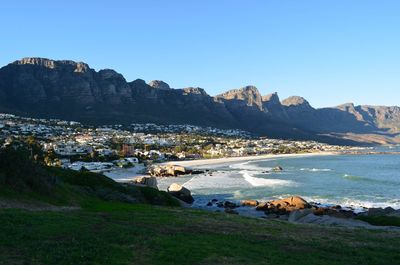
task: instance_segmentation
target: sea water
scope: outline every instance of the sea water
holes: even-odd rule
[[[377,155],[343,155],[276,158],[263,160],[239,162],[218,165],[197,167],[211,170],[211,173],[173,178],[158,179],[159,189],[166,189],[170,183],[176,182],[183,185],[192,191],[196,201],[194,206],[201,207],[213,198],[221,200],[242,200],[246,199],[269,200],[295,195],[299,195],[309,201],[325,204],[338,204],[344,206],[350,206],[357,209],[364,207],[385,207],[390,206],[396,209],[400,209],[400,155],[394,154],[381,154]],[[280,166],[284,169],[278,172],[272,171],[275,166]]]

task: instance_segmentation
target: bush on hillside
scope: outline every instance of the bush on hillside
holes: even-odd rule
[[[41,194],[49,194],[52,190],[55,184],[56,178],[50,174],[41,166],[39,162],[34,160],[32,154],[32,150],[26,145],[18,143],[7,146],[6,148],[0,149],[0,174],[1,176],[0,181],[1,185],[9,186],[18,191],[26,191],[28,190],[37,192]]]

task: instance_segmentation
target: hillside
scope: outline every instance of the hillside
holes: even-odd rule
[[[17,142],[5,148],[0,149],[0,189],[1,207],[6,208],[17,205],[25,209],[62,209],[65,207],[75,209],[85,208],[87,204],[95,204],[101,202],[142,203],[161,205],[178,206],[179,204],[175,199],[168,194],[151,188],[120,184],[103,175],[90,172],[80,172],[54,167],[48,167],[43,164],[41,152],[32,145]]]
[[[277,93],[262,96],[256,87],[248,86],[228,91],[214,97],[207,94],[204,89],[195,87],[177,89],[171,88],[165,81],[155,80],[148,83],[142,80],[127,81],[122,75],[111,69],[96,71],[85,63],[66,60],[60,61],[42,58],[25,58],[9,64],[0,69],[0,111],[25,116],[74,120],[90,124],[129,124],[133,122],[145,123],[150,122],[161,124],[189,124],[222,128],[236,128],[246,130],[262,136],[291,139],[310,139],[337,144],[378,143],[393,143],[400,142],[398,135],[400,126],[400,108],[380,106],[356,106],[349,104],[329,108],[315,109],[303,98],[296,96],[280,101]]]
[[[394,231],[355,229],[309,225],[297,225],[275,220],[258,219],[178,207],[176,201],[167,194],[150,188],[128,187],[117,183],[101,175],[85,172],[79,172],[45,167],[29,158],[29,152],[24,148],[9,148],[0,153],[0,264],[181,264],[361,264],[395,264],[400,258],[398,247],[400,243],[400,234]]]

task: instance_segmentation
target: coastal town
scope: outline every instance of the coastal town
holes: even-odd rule
[[[265,137],[258,137],[242,130],[212,128],[189,125],[177,125],[133,124],[127,125],[94,126],[84,125],[78,122],[55,119],[40,119],[21,117],[9,114],[0,114],[0,143],[4,146],[15,140],[31,139],[35,141],[46,155],[45,160],[47,165],[79,170],[86,170],[96,172],[102,172],[120,168],[126,168],[133,167],[139,164],[147,166],[156,163],[171,161],[217,158],[253,156],[272,154],[287,154],[343,151],[352,149],[352,147],[344,146],[337,146],[311,141],[296,141],[273,139]]]

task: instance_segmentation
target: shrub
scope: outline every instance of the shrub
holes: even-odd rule
[[[43,194],[49,194],[51,191],[55,183],[55,177],[48,173],[38,161],[33,160],[32,156],[32,152],[27,145],[19,144],[14,144],[0,150],[0,172],[2,176],[1,181],[3,185],[9,186],[19,191],[30,190]]]

